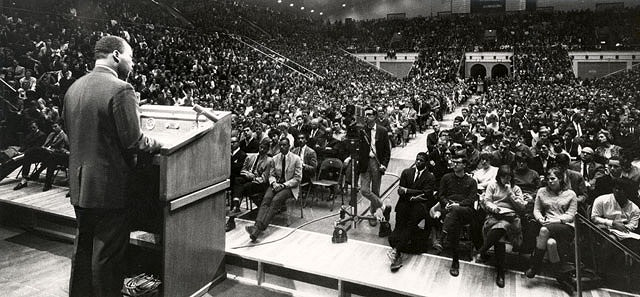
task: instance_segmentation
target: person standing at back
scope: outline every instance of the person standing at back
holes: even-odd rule
[[[133,52],[131,47],[124,39],[114,36],[106,36],[97,41],[94,51],[96,62],[93,70],[73,83],[65,95],[64,118],[70,145],[69,168],[71,203],[74,207],[77,221],[77,231],[72,262],[69,291],[69,296],[122,296],[121,290],[125,271],[124,255],[129,241],[129,198],[127,194],[134,164],[134,154],[141,151],[153,153],[159,150],[161,146],[158,142],[144,135],[140,129],[137,100],[133,88],[126,80],[133,67]]]

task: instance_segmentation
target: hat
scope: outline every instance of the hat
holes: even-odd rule
[[[585,153],[594,154],[594,150],[592,148],[588,147],[584,147],[583,149],[582,147],[582,152]]]

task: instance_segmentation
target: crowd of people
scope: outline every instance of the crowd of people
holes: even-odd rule
[[[23,165],[22,179],[15,189],[28,185],[31,164],[41,162],[50,170],[67,161],[69,146],[60,117],[65,107],[62,99],[73,82],[94,69],[94,44],[106,35],[122,36],[131,46],[136,58],[128,82],[132,85],[138,100],[147,104],[190,106],[196,104],[211,108],[232,111],[232,211],[236,211],[243,196],[249,196],[259,208],[258,220],[248,231],[253,242],[258,239],[286,198],[299,197],[299,185],[314,178],[322,162],[331,158],[350,163],[346,131],[362,120],[360,175],[364,197],[371,201],[371,214],[388,223],[391,209],[379,201],[380,178],[389,163],[387,148],[406,144],[412,134],[432,128],[422,153],[416,156],[415,167],[402,172],[394,231],[390,234],[392,272],[401,268],[404,253],[431,246],[438,252],[447,247],[453,258],[450,274],[459,275],[459,239],[462,227],[469,224],[478,261],[486,261],[489,249],[493,247],[497,265],[496,284],[504,287],[505,240],[521,253],[531,254],[528,278],[537,275],[545,252],[553,264],[566,259],[573,236],[575,214],[580,212],[609,229],[632,233],[637,228],[640,169],[631,163],[640,156],[639,68],[591,81],[574,78],[567,50],[595,48],[606,31],[607,45],[618,43],[617,49],[627,48],[638,41],[625,25],[639,11],[633,7],[611,15],[592,11],[487,16],[459,15],[446,17],[367,21],[348,24],[329,24],[299,18],[265,8],[244,6],[236,2],[179,3],[190,23],[154,6],[148,9],[127,1],[127,14],[117,17],[114,1],[106,1],[87,18],[82,7],[75,8],[67,0],[66,5],[52,5],[51,15],[20,9],[9,9],[0,14],[0,77],[3,81],[1,146],[4,150],[0,178]],[[464,51],[501,50],[513,51],[513,77],[489,79],[459,77]],[[356,51],[367,48],[416,50],[421,54],[407,79],[398,79],[350,56],[348,48]],[[444,114],[462,102],[469,102],[450,130],[439,129]],[[499,28],[496,38],[486,38],[484,29]],[[623,241],[638,251],[638,241]],[[43,191],[51,187],[50,173]],[[422,230],[432,234],[429,242]],[[212,11],[221,18],[207,16]]]

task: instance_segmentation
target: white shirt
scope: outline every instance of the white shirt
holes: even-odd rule
[[[376,148],[375,143],[376,143],[375,139],[375,135],[377,127],[377,124],[374,124],[374,125],[370,132],[370,146],[371,150],[369,154],[370,157],[375,158],[376,154]]]
[[[595,199],[592,210],[591,216],[591,220],[598,224],[602,224],[610,227],[613,225],[613,221],[617,220],[622,221],[627,228],[634,231],[638,226],[638,222],[640,218],[640,209],[633,202],[629,201],[627,203],[624,207],[621,207],[614,197],[614,194],[606,194]]]
[[[414,179],[413,181],[415,182],[422,174],[426,168],[425,169],[418,171],[417,169],[414,177]]]

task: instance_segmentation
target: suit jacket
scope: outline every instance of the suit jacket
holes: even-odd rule
[[[267,155],[263,156],[262,158],[258,159],[259,155],[258,153],[251,153],[253,154],[248,154],[245,160],[241,172],[241,176],[243,172],[248,172],[254,174],[256,178],[255,182],[262,183],[267,183],[269,178],[270,170],[271,166],[273,166],[273,162],[272,158]],[[256,166],[254,171],[251,170],[257,160]]]
[[[432,132],[427,135],[427,148],[429,152],[432,152],[436,145],[437,145],[439,136],[440,133]]]
[[[303,164],[303,169],[310,172],[313,171],[314,173],[317,167],[317,155],[315,151],[309,147],[305,145],[304,147],[297,147],[292,149],[291,153],[297,155],[302,158]]]
[[[567,187],[575,192],[577,196],[579,202],[583,202],[586,200],[587,188],[583,176],[578,172],[570,169],[566,170],[566,175],[568,180]]]
[[[423,194],[424,198],[424,201],[420,200],[419,203],[435,204],[437,201],[434,197],[434,192],[436,188],[436,180],[434,175],[426,168],[418,178],[415,182],[414,180],[417,168],[406,168],[401,174],[399,185],[408,189],[405,194],[400,195],[398,202],[398,204],[405,203],[409,203],[411,197]]]
[[[555,159],[549,156],[547,163],[547,167],[543,166],[542,160],[539,156],[535,156],[529,160],[529,168],[537,172],[538,172],[538,174],[542,176],[546,176],[546,171],[550,168],[552,168],[555,164]]]
[[[578,162],[571,162],[570,169],[581,173],[585,181],[589,182],[591,185],[595,185],[595,180],[600,176],[604,175],[604,165],[593,161],[585,164],[582,160]]]
[[[240,148],[243,152],[248,153],[257,153],[259,149],[259,140],[255,137],[253,137],[247,144],[246,139],[242,139],[240,142]]]
[[[376,125],[375,140],[375,144],[376,154],[377,158],[381,165],[387,167],[390,160],[391,146],[388,135],[387,130],[383,127],[379,125]],[[362,129],[360,134],[359,165],[360,172],[363,173],[367,171],[369,158],[369,153],[371,149],[369,145],[371,143],[369,131],[367,128]]]
[[[286,156],[285,162],[284,179],[285,180],[284,185],[291,190],[295,199],[299,198],[298,197],[299,191],[299,185],[302,179],[302,173],[303,167],[301,158],[298,156],[289,152]],[[271,184],[278,181],[281,176],[283,176],[282,160],[283,156],[281,153],[279,153],[273,157],[273,165],[270,169],[269,180],[269,184]]]
[[[35,147],[39,147],[43,145],[47,137],[45,133],[40,130],[39,130],[35,133],[31,132],[25,136],[22,142],[20,149],[21,152],[24,152],[26,149]]]
[[[232,151],[231,160],[231,180],[232,180],[236,177],[240,176],[240,173],[243,167],[243,165],[247,156],[247,154],[241,149],[239,149],[234,155]]]
[[[145,136],[141,131],[138,115],[138,106],[133,87],[128,83],[119,79],[114,71],[97,65],[94,70],[74,82],[65,95],[64,113],[65,125],[70,144],[69,173],[71,204],[85,208],[123,208],[129,206],[127,194],[134,164],[133,153],[140,151],[155,152],[161,147],[156,141]]]

